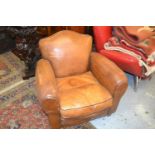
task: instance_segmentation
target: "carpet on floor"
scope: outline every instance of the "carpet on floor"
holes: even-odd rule
[[[10,51],[9,53],[5,53],[5,56],[0,57],[2,61],[0,61],[0,66],[1,66],[0,70],[1,74],[0,82],[2,87],[1,90],[5,88],[10,87],[11,84],[15,84],[17,82],[21,81],[19,84],[14,87],[12,87],[6,91],[0,93],[0,128],[3,129],[49,129],[50,127],[47,115],[44,113],[38,100],[37,99],[36,95],[35,82],[35,78],[32,78],[28,80],[23,81],[22,78],[21,73],[24,67],[24,66],[20,65],[19,59],[17,58],[15,62],[10,58],[16,58]],[[95,129],[95,128],[90,122],[84,124],[68,128],[66,129]],[[19,77],[13,81],[13,82],[7,79],[10,77]]]
[[[7,88],[12,85],[20,81],[21,79],[22,81],[22,76],[24,72],[25,68],[24,62],[20,61],[21,60],[17,57],[11,52],[5,52],[7,53],[0,54],[0,92],[6,88]]]

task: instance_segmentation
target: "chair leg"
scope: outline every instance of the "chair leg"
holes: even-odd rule
[[[52,128],[53,129],[57,129],[61,128],[61,124],[60,119],[58,116],[58,115],[53,114],[49,114],[48,117],[50,124]]]
[[[138,76],[134,76],[134,91],[136,92],[138,87],[139,77]]]

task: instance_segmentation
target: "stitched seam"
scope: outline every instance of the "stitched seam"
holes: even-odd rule
[[[101,102],[88,106],[78,108],[74,108],[68,109],[65,110],[60,107],[61,110],[64,111],[69,111],[73,109],[73,110],[76,109],[82,109],[95,106],[95,105],[102,104],[108,101],[112,100],[112,98],[111,98],[109,99],[108,99],[103,102]]]
[[[66,119],[70,119],[74,118],[72,119],[76,118],[81,119],[90,117],[95,114],[103,112],[105,112],[110,108],[108,107],[103,110],[98,111],[85,116],[77,116],[65,117],[64,115],[64,118],[62,114],[61,121],[62,119],[62,118]]]

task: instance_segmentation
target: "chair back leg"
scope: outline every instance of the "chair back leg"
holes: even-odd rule
[[[139,77],[134,75],[133,77],[134,79],[134,91],[136,92],[138,88],[139,78]]]

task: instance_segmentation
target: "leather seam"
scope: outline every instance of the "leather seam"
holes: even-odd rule
[[[103,102],[101,102],[88,106],[77,108],[73,108],[65,110],[60,107],[60,110],[65,111],[69,111],[73,109],[82,109],[95,106],[95,105],[102,104],[108,101],[112,100],[112,98],[110,98],[108,99]]]
[[[88,115],[84,116],[78,116],[72,117],[74,116],[70,117],[63,117],[63,116],[60,118],[68,119],[69,119],[72,118],[70,119],[75,118],[73,119],[77,118],[82,119],[85,117],[87,118],[92,116],[93,115],[104,111],[105,112],[110,108],[108,107],[103,110],[99,111],[98,111]],[[61,120],[62,120],[63,119],[61,119]]]

